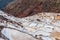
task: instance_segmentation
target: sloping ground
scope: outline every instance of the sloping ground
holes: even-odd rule
[[[17,17],[24,17],[32,15],[43,12],[49,12],[60,13],[60,0],[14,0],[14,1],[10,3],[5,7],[4,11],[8,13]]]
[[[1,32],[4,36],[5,34],[5,39],[7,39],[7,38],[11,40],[25,40],[23,39],[30,40],[60,40],[60,13],[39,13],[35,15],[27,17],[22,18],[18,18],[11,15],[9,15],[1,11],[0,12],[0,28],[3,28],[1,27],[5,28],[1,30]],[[2,36],[1,36],[2,38],[4,37]],[[3,27],[3,26],[4,26],[5,27]]]

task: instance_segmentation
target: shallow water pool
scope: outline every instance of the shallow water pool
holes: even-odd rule
[[[0,10],[3,10],[5,6],[9,3],[13,1],[14,0],[0,0]]]

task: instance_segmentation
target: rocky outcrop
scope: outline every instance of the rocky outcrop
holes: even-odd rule
[[[7,5],[4,10],[6,12],[17,17],[21,17],[19,18],[28,16],[32,15],[43,12],[55,12],[53,13],[57,12],[55,13],[60,13],[60,0],[14,0],[14,1]]]

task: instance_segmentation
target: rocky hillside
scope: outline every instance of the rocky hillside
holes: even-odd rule
[[[60,0],[14,0],[14,1],[10,3],[5,7],[4,11],[8,13],[17,17],[24,17],[32,15],[43,12],[51,12],[60,13]]]

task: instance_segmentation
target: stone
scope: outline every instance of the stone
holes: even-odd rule
[[[59,32],[56,30],[54,30],[51,35],[55,38],[60,40],[60,32]]]
[[[56,15],[58,16],[55,16],[55,20],[60,20],[60,15]]]

